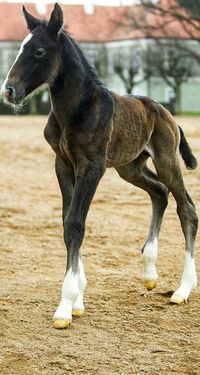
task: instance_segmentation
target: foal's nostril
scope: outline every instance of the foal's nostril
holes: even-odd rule
[[[14,99],[15,95],[15,91],[14,87],[10,86],[6,86],[5,93],[5,95],[7,98]]]

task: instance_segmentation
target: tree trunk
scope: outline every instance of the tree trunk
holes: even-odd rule
[[[150,97],[151,97],[151,86],[150,77],[148,77],[146,83],[147,81],[147,96]]]
[[[126,91],[128,95],[132,94],[132,91],[133,87],[127,86],[126,89]]]
[[[174,91],[175,91],[175,114],[177,115],[181,115],[182,111],[181,104],[181,85],[177,85]]]

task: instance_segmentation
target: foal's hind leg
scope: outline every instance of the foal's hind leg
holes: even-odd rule
[[[144,283],[146,288],[150,290],[156,287],[157,283],[156,281],[158,277],[156,270],[155,264],[157,256],[157,246],[160,229],[164,212],[167,205],[168,197],[168,191],[165,185],[160,182],[157,177],[146,165],[146,163],[148,156],[143,152],[138,158],[128,165],[123,167],[117,168],[118,173],[122,178],[136,186],[145,190],[150,196],[152,203],[152,218],[150,227],[148,237],[142,249],[143,272],[144,278]]]
[[[193,202],[185,188],[177,156],[170,156],[170,153],[165,154],[162,152],[160,153],[156,153],[156,158],[153,160],[160,180],[163,181],[172,193],[177,203],[177,211],[181,224],[182,229],[185,239],[185,259],[183,272],[180,286],[174,293],[171,298],[171,302],[179,304],[185,301],[186,302],[191,290],[196,287],[197,281],[196,271],[194,259],[194,245],[198,224],[198,220]]]

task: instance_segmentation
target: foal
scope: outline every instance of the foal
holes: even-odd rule
[[[86,217],[97,186],[107,167],[115,167],[121,177],[130,183],[145,190],[150,196],[152,203],[152,218],[148,236],[142,251],[144,274],[144,284],[148,290],[155,288],[158,276],[156,270],[157,245],[162,219],[167,203],[169,191],[173,194],[177,204],[177,210],[185,240],[185,263],[180,286],[171,297],[171,302],[179,304],[186,301],[191,291],[196,285],[197,281],[194,258],[194,244],[198,221],[193,203],[185,188],[178,158],[179,150],[188,169],[195,169],[197,163],[181,129],[177,125],[170,113],[159,104],[149,98],[143,97],[120,96],[107,90],[101,83],[76,43],[62,28],[63,22],[63,14],[60,5],[56,4],[48,22],[39,20],[28,13],[23,6],[23,12],[30,33],[23,41],[17,56],[2,86],[2,94],[7,103],[18,107],[28,95],[45,83],[49,86],[52,107],[44,133],[46,139],[56,153],[55,167],[63,199],[63,215],[64,239],[67,250],[67,262],[66,273],[63,284],[61,301],[54,315],[54,328],[65,328],[71,323],[72,315],[79,316],[84,313],[83,297],[86,281],[80,250],[84,235]],[[147,167],[147,160],[150,156],[155,166],[156,174]]]

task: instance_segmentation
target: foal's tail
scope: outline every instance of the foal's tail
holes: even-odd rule
[[[181,127],[179,125],[180,136],[180,140],[179,151],[183,159],[187,169],[195,169],[197,166],[198,165],[197,160],[192,153],[192,151],[186,139],[183,131]]]

